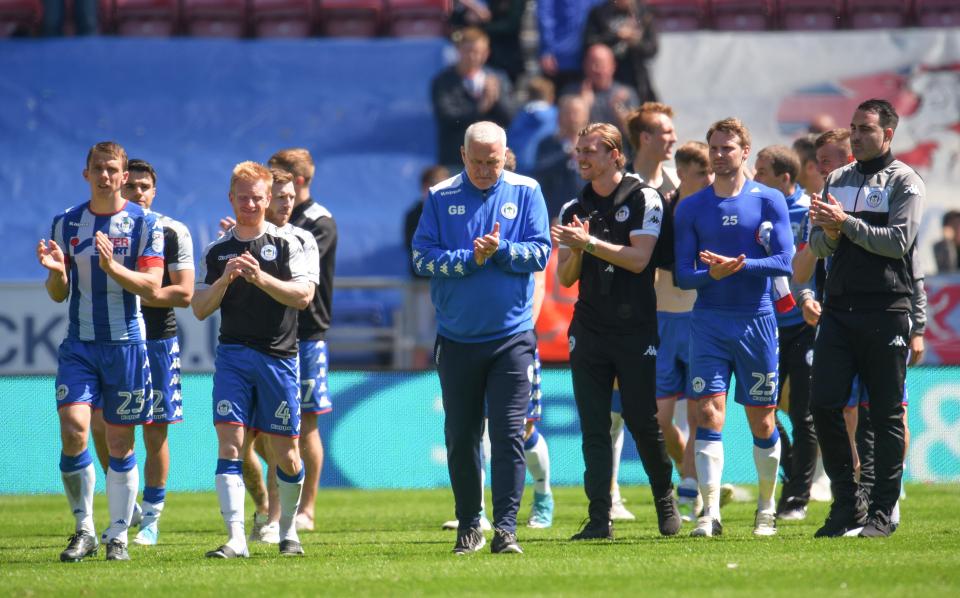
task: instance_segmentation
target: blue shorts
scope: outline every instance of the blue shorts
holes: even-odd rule
[[[754,316],[738,316],[716,311],[694,309],[690,322],[690,338],[689,351],[692,398],[696,399],[728,393],[731,373],[735,374],[737,382],[735,401],[746,406],[776,407],[778,398],[778,332],[776,319],[773,314]]]
[[[660,345],[657,350],[656,371],[656,399],[683,399],[692,395],[689,370],[690,312],[681,313],[657,312]]]
[[[542,418],[542,407],[541,400],[542,396],[541,385],[542,378],[541,371],[541,364],[539,350],[535,349],[532,367],[532,374],[530,375],[531,387],[530,399],[527,410],[526,421],[540,421]]]
[[[300,401],[301,413],[324,414],[332,411],[332,405],[329,398],[327,374],[328,368],[328,355],[326,343],[323,339],[316,341],[299,341],[300,385],[301,390]]]
[[[300,433],[299,366],[297,357],[281,358],[270,356],[243,345],[219,344],[216,351],[213,394],[213,417],[215,425],[222,423],[245,426],[257,431],[281,436],[298,437]]]
[[[58,370],[56,380],[56,393],[57,409],[72,404],[88,404],[91,408],[102,409],[104,420],[111,425],[136,425],[150,423],[152,410],[152,391],[150,371],[145,344],[113,344],[71,340],[61,342],[58,354]]]
[[[622,400],[621,395],[619,389],[614,389],[612,393],[611,400],[611,412],[613,413],[622,414]]]
[[[166,424],[182,422],[183,418],[181,386],[181,364],[179,343],[177,336],[167,339],[153,340],[146,343],[152,381],[153,415],[153,424],[160,423]]]

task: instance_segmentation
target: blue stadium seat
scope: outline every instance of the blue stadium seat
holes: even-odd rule
[[[779,11],[781,26],[784,30],[830,30],[839,28],[842,24],[843,14],[843,0],[779,0]]]

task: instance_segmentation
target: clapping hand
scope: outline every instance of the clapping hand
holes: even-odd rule
[[[700,252],[699,257],[702,262],[708,265],[709,269],[709,275],[715,280],[720,280],[742,270],[745,265],[745,255],[741,254],[736,257],[726,257],[706,250]]]
[[[481,237],[474,239],[474,258],[478,266],[483,266],[486,261],[499,249],[500,239],[500,227],[499,222],[495,222],[491,232]]]
[[[569,225],[557,224],[551,227],[551,238],[554,245],[563,245],[575,251],[582,251],[584,247],[590,239],[589,224],[589,220],[581,221],[575,214],[572,221]]]

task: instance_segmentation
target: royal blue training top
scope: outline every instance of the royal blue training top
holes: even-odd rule
[[[412,244],[412,256],[415,273],[431,278],[431,295],[437,314],[438,334],[458,342],[482,342],[507,337],[533,328],[532,311],[534,288],[533,272],[545,269],[551,250],[547,209],[539,184],[532,178],[504,171],[496,183],[486,190],[479,190],[464,172],[431,187]],[[500,224],[500,247],[481,267],[474,261],[473,240],[491,232],[496,221]]]
[[[781,192],[748,179],[738,195],[727,198],[717,196],[712,185],[689,197],[679,204],[675,214],[676,277],[680,288],[699,290],[694,310],[719,310],[738,315],[773,314],[773,308],[770,291],[770,277],[792,275],[793,238],[785,198]],[[740,271],[719,281],[710,277],[708,267],[697,257],[703,249],[727,257],[746,256],[745,267]],[[769,234],[770,254],[762,245],[759,234],[763,222],[772,226]]]

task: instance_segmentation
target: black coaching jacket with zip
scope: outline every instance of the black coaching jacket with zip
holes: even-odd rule
[[[921,178],[911,167],[897,160],[889,153],[865,162],[854,162],[834,171],[828,176],[822,197],[830,193],[842,206],[848,217],[841,227],[839,240],[831,240],[820,227],[813,227],[810,238],[810,248],[817,257],[830,257],[824,293],[824,305],[828,308],[849,311],[873,311],[877,310],[910,311],[914,280],[913,250],[921,222],[925,187]]]

